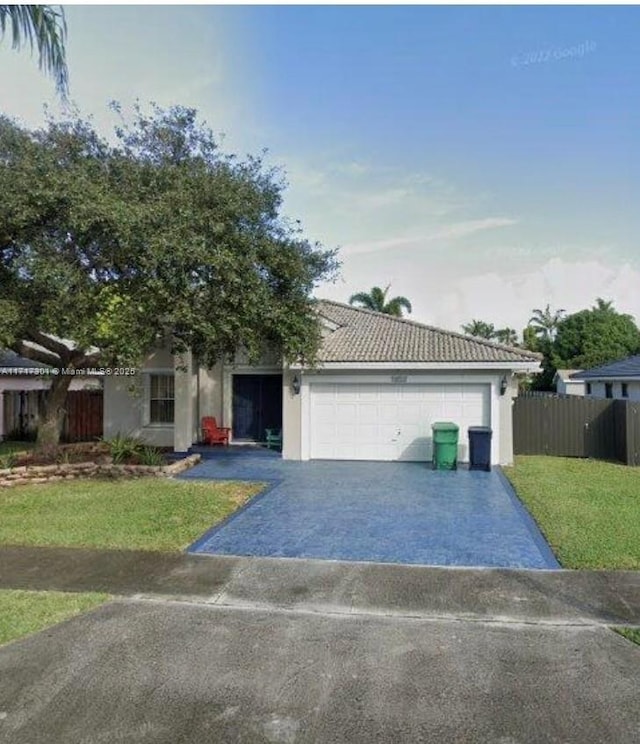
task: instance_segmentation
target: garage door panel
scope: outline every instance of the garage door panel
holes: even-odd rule
[[[378,405],[367,402],[363,402],[359,407],[357,413],[357,419],[360,424],[371,424],[376,425],[380,419],[380,410]]]
[[[336,416],[336,407],[333,405],[322,405],[315,408],[315,419],[316,424],[335,424]],[[354,416],[355,409],[350,413]]]
[[[359,385],[357,388],[357,396],[359,400],[363,402],[368,401],[377,401],[379,397],[379,393],[377,389],[372,390],[371,388],[376,386]]]
[[[431,439],[426,437],[417,437],[408,444],[402,447],[401,447],[399,456],[397,459],[404,461],[427,461],[431,460]]]
[[[436,420],[452,420],[460,426],[459,460],[468,460],[467,427],[473,425],[490,425],[490,409],[489,386],[485,384],[412,384],[402,385],[352,384],[311,384],[310,457],[321,459],[399,460],[428,461],[432,456],[431,425]]]
[[[398,432],[398,425],[394,423],[378,423],[378,430],[379,434],[383,441],[391,441],[397,438]]]
[[[356,420],[358,408],[356,404],[347,402],[337,406],[334,404],[331,408],[333,421],[340,425],[353,423]]]

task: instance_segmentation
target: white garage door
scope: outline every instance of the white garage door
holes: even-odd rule
[[[432,457],[432,438],[431,423],[438,421],[454,421],[460,428],[458,457],[462,461],[468,461],[467,428],[472,425],[490,425],[490,386],[486,384],[317,384],[310,384],[310,455],[311,459],[429,461]]]

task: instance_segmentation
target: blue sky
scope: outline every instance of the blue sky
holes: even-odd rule
[[[215,132],[225,132],[225,148],[243,153],[269,148],[269,161],[286,169],[289,185],[284,210],[302,221],[309,237],[341,248],[342,276],[336,284],[319,288],[320,296],[346,301],[352,292],[392,283],[391,293],[407,295],[414,304],[413,318],[453,329],[473,317],[522,329],[534,307],[562,307],[571,312],[590,305],[599,294],[640,319],[638,236],[640,232],[640,80],[638,7],[328,6],[69,6],[68,12],[71,94],[83,111],[94,114],[98,126],[108,126],[107,102],[114,97],[128,106],[135,98],[196,106]],[[56,103],[51,82],[40,75],[28,54],[11,52],[5,42],[0,49],[0,109],[33,125],[40,121],[43,101]]]

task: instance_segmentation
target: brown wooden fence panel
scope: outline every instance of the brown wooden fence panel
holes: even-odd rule
[[[640,402],[636,401],[626,401],[626,420],[625,435],[626,433],[625,462],[629,465],[640,466]]]
[[[625,401],[616,401],[605,399],[595,399],[578,396],[520,396],[514,401],[513,420],[514,454],[541,454],[574,457],[589,457],[603,459],[621,459],[626,462],[627,458],[620,457],[628,448],[628,429],[631,419],[635,421],[638,417],[630,414]],[[622,403],[623,407],[613,404]]]
[[[62,437],[67,442],[91,441],[101,437],[103,432],[103,391],[74,391],[68,394],[67,403],[67,413],[63,424]]]
[[[68,442],[91,441],[101,437],[103,432],[103,392],[99,391],[72,391],[67,394],[67,409],[62,428],[61,439]],[[27,391],[4,391],[4,431],[6,436],[13,436],[17,438],[32,438],[36,436],[39,415],[43,408],[46,392],[41,390],[31,390]]]

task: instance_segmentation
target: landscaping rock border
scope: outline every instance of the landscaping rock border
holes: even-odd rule
[[[7,469],[0,469],[0,488],[21,485],[53,482],[88,477],[141,477],[145,476],[166,477],[172,477],[196,465],[201,459],[201,454],[193,454],[168,465],[157,466],[135,465],[126,465],[107,463],[86,462],[78,463],[64,463],[47,465],[19,466]]]

